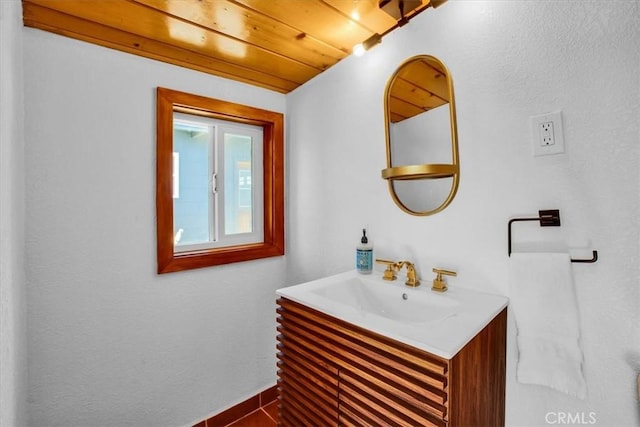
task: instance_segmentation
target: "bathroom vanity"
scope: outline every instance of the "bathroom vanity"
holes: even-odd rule
[[[278,290],[278,352],[279,422],[284,426],[392,425],[397,426],[504,426],[507,299],[501,296],[457,289],[449,294],[436,295],[428,289],[408,289],[399,282],[389,283],[376,278],[361,278],[354,271],[316,281]]]

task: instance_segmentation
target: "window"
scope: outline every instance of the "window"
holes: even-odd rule
[[[260,243],[263,239],[263,203],[262,179],[252,180],[252,175],[262,177],[262,160],[263,132],[262,127],[173,112],[173,143],[174,157],[173,170],[174,252],[178,253],[248,243]]]
[[[283,118],[282,114],[161,88],[157,89],[157,212],[158,272],[162,273],[283,255],[284,245]]]

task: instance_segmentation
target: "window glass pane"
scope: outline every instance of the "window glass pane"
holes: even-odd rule
[[[174,219],[174,242],[175,246],[206,243],[213,240],[212,230],[210,222],[211,204],[210,178],[212,174],[210,167],[212,132],[210,127],[179,121],[174,121],[174,151],[178,153],[179,163],[179,191],[173,191],[180,196],[173,199]]]
[[[252,169],[252,137],[230,133],[224,133],[224,163],[225,177],[224,181],[225,207],[225,234],[229,235],[234,234],[249,233],[253,232],[253,214],[252,210],[253,200]]]

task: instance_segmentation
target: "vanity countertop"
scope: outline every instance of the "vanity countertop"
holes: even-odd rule
[[[508,297],[465,289],[453,286],[445,293],[434,292],[426,281],[417,288],[408,287],[400,277],[394,281],[385,281],[375,273],[363,276],[355,270],[276,290],[278,295],[337,318],[447,359],[451,359],[498,314],[508,305]]]

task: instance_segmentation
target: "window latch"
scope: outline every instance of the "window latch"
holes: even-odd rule
[[[217,173],[213,173],[212,176],[211,182],[211,186],[212,194],[217,194]]]

